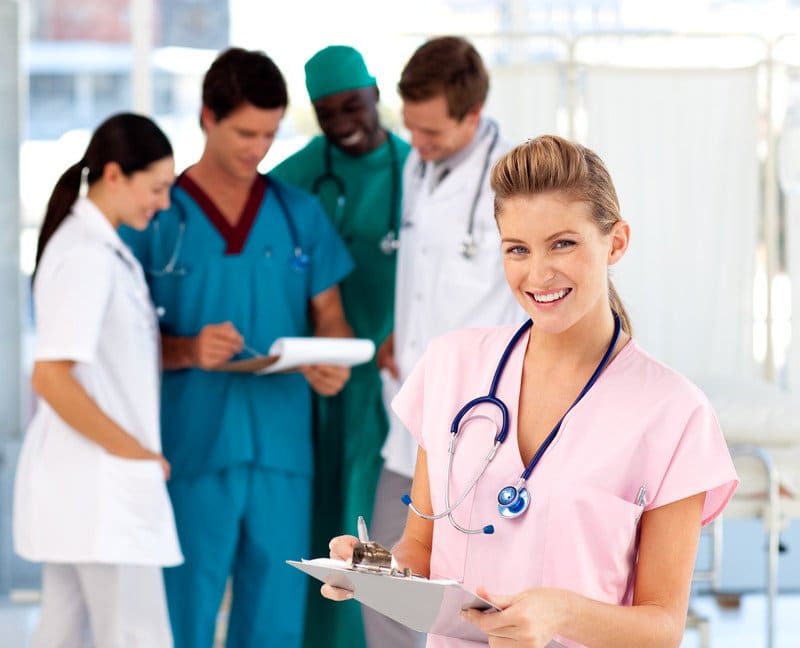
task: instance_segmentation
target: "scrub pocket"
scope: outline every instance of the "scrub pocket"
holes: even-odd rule
[[[105,491],[101,495],[108,500],[108,505],[118,510],[115,516],[120,525],[139,529],[159,526],[164,512],[162,502],[166,492],[164,474],[159,462],[155,460],[140,460],[128,459],[109,454],[104,457],[101,484]]]
[[[126,564],[157,565],[168,566],[179,564],[182,560],[171,506],[162,469],[157,460],[132,460],[106,454],[101,458],[98,500],[100,513],[98,520],[96,539],[99,554],[106,558],[101,562],[116,562]]]
[[[577,483],[574,490],[566,489],[555,497],[549,508],[543,577],[543,586],[571,589],[591,598],[615,604],[623,602],[633,568],[637,526],[642,510],[640,506],[611,493]]]

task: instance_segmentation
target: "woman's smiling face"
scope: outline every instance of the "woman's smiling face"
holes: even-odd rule
[[[592,219],[589,203],[573,200],[563,192],[553,191],[529,196],[517,196],[504,200],[497,216],[507,280],[516,298],[534,321],[538,330],[549,333],[562,333],[586,317],[596,315],[608,309],[608,266],[619,260],[627,247],[628,227],[624,221],[618,222],[605,234]]]

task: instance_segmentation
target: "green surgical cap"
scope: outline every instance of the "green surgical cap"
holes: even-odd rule
[[[305,63],[306,86],[312,102],[318,99],[335,93],[368,87],[376,85],[375,78],[369,74],[365,63],[360,53],[352,47],[338,45],[327,47],[319,51]]]

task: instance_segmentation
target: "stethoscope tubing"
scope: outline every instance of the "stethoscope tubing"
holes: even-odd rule
[[[268,176],[264,174],[264,179],[272,189],[284,218],[289,233],[292,251],[290,262],[292,269],[301,272],[307,268],[309,261],[309,257],[304,251],[301,245],[296,224],[293,219],[284,195],[276,183],[270,182]],[[166,264],[161,269],[151,268],[145,272],[149,275],[154,277],[177,276],[183,276],[187,274],[187,269],[178,266],[178,261],[182,247],[188,220],[185,206],[178,200],[172,200],[178,212],[178,230],[172,251]],[[154,222],[155,238],[159,238],[160,227],[159,214]]]
[[[615,326],[612,340],[599,364],[577,397],[559,420],[551,432],[534,455],[521,476],[523,482],[527,480],[541,457],[555,438],[564,420],[569,413],[593,386],[610,359],[619,337],[621,326],[620,320],[615,312],[614,317]]]
[[[500,379],[510,356],[520,339],[534,324],[529,318],[516,332],[504,349],[495,371],[488,394],[472,399],[458,411],[451,424],[451,437],[448,448],[448,462],[444,488],[445,509],[439,513],[425,514],[418,511],[408,495],[403,496],[403,500],[415,514],[425,519],[436,520],[446,516],[454,528],[466,534],[490,534],[494,532],[493,524],[477,529],[470,529],[459,524],[453,517],[453,512],[466,498],[475,487],[508,434],[508,408],[496,395]],[[485,403],[496,407],[501,411],[502,421],[492,447],[466,488],[453,504],[450,503],[450,481],[457,436],[462,427],[462,422],[467,413],[478,405]],[[527,510],[530,502],[530,496],[525,485],[533,470],[556,437],[564,420],[569,413],[593,386],[609,362],[618,341],[621,330],[621,322],[619,316],[614,312],[614,331],[610,343],[597,367],[577,397],[559,420],[528,463],[514,486],[505,486],[498,494],[498,510],[503,518],[516,518]],[[493,422],[495,421],[486,415],[477,415]]]
[[[489,120],[489,127],[492,131],[492,137],[484,158],[481,173],[473,195],[467,229],[462,246],[462,255],[466,258],[472,258],[476,252],[475,248],[474,233],[475,219],[481,192],[489,170],[492,155],[499,139],[499,128],[495,122]]]
[[[499,140],[499,126],[492,120],[487,120],[488,126],[487,133],[491,132],[491,138],[484,156],[480,174],[476,185],[470,206],[466,230],[462,240],[460,254],[467,259],[472,259],[477,253],[477,247],[474,234],[477,210],[483,186],[488,174],[493,153]],[[427,170],[433,167],[430,163],[420,161],[419,172],[421,182],[423,181]],[[481,137],[486,138],[488,134]]]
[[[409,496],[404,496],[403,500],[416,515],[427,520],[434,521],[446,517],[452,526],[461,532],[467,534],[490,534],[494,532],[494,525],[487,525],[479,529],[471,529],[461,526],[452,514],[461,505],[483,475],[500,446],[500,442],[495,442],[491,450],[484,459],[470,482],[469,486],[463,490],[462,494],[454,503],[450,504],[450,481],[449,477],[452,471],[452,465],[454,457],[454,447],[455,437],[452,437],[448,454],[448,463],[444,486],[445,504],[445,509],[437,514],[426,514],[418,510]]]
[[[396,145],[390,132],[386,129],[387,143],[389,150],[391,173],[390,207],[387,231],[379,244],[379,249],[388,256],[397,250],[397,244],[400,225],[400,202],[399,197],[401,181]],[[313,182],[311,186],[311,192],[319,197],[322,185],[328,182],[333,184],[337,193],[336,202],[336,208],[333,220],[336,227],[341,229],[344,216],[343,212],[346,204],[346,185],[343,179],[335,173],[333,166],[332,151],[333,146],[326,135],[324,150],[324,170]]]
[[[466,413],[481,403],[488,403],[494,405],[500,409],[502,416],[502,422],[499,430],[495,438],[495,443],[503,443],[508,433],[509,427],[509,414],[508,409],[504,402],[496,397],[499,382],[509,359],[520,338],[531,329],[533,322],[529,319],[516,331],[504,350],[499,361],[491,382],[489,390],[486,396],[481,396],[473,399],[463,406],[455,416],[451,424],[450,432],[454,437],[458,432],[459,426]]]

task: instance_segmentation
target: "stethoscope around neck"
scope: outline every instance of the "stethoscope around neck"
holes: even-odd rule
[[[385,130],[389,149],[391,172],[391,186],[390,205],[387,232],[381,239],[379,243],[379,249],[387,256],[392,254],[399,249],[398,229],[400,208],[399,194],[401,181],[396,145],[389,132]],[[311,188],[312,193],[319,196],[322,186],[327,183],[333,184],[336,194],[336,198],[333,219],[334,224],[338,230],[342,226],[347,199],[345,181],[333,171],[332,144],[326,135],[324,150],[324,170],[313,182]]]
[[[481,174],[474,193],[471,206],[467,230],[461,245],[460,251],[463,257],[469,260],[475,257],[477,253],[477,245],[474,235],[474,227],[477,208],[484,182],[489,171],[492,154],[497,144],[499,137],[499,128],[495,123],[490,121],[489,126],[492,132],[492,136],[484,158]]]
[[[499,128],[495,122],[488,120],[487,133],[491,133],[491,138],[484,156],[481,171],[472,197],[466,231],[459,248],[460,255],[468,260],[473,259],[477,254],[478,248],[474,233],[477,210],[484,184],[489,171],[492,155],[499,139]],[[424,176],[426,170],[430,165],[423,162],[420,167],[420,175]]]
[[[494,526],[489,524],[477,529],[462,526],[455,520],[453,513],[475,487],[509,433],[509,413],[506,404],[496,395],[500,379],[510,356],[519,341],[529,330],[534,322],[527,320],[514,334],[500,358],[487,395],[472,399],[461,408],[455,416],[450,427],[451,436],[448,448],[448,463],[444,489],[445,510],[431,515],[420,512],[406,493],[402,499],[416,515],[430,521],[447,517],[451,525],[464,534],[494,534]],[[491,417],[481,415],[465,418],[470,411],[484,403],[495,407],[501,412],[501,422],[492,446],[461,495],[451,504],[449,488],[454,455],[459,431],[471,420],[478,418],[486,419],[497,425]],[[517,518],[527,511],[531,504],[531,496],[526,486],[527,481],[543,455],[555,439],[566,416],[593,386],[608,363],[619,338],[622,323],[617,314],[613,312],[614,330],[610,344],[595,370],[575,400],[559,420],[528,463],[515,484],[503,487],[497,495],[498,511],[501,517],[507,519]]]
[[[179,263],[180,254],[185,234],[187,219],[186,207],[178,200],[172,200],[178,214],[178,228],[172,250],[166,263],[161,268],[152,266],[145,270],[147,274],[153,277],[183,277],[189,273],[189,268]],[[310,262],[310,258],[300,245],[298,233],[285,199],[279,187],[274,182],[269,185],[273,190],[289,232],[292,250],[289,261],[292,270],[301,273],[306,271]],[[153,222],[155,247],[158,247],[160,236],[160,214]]]

